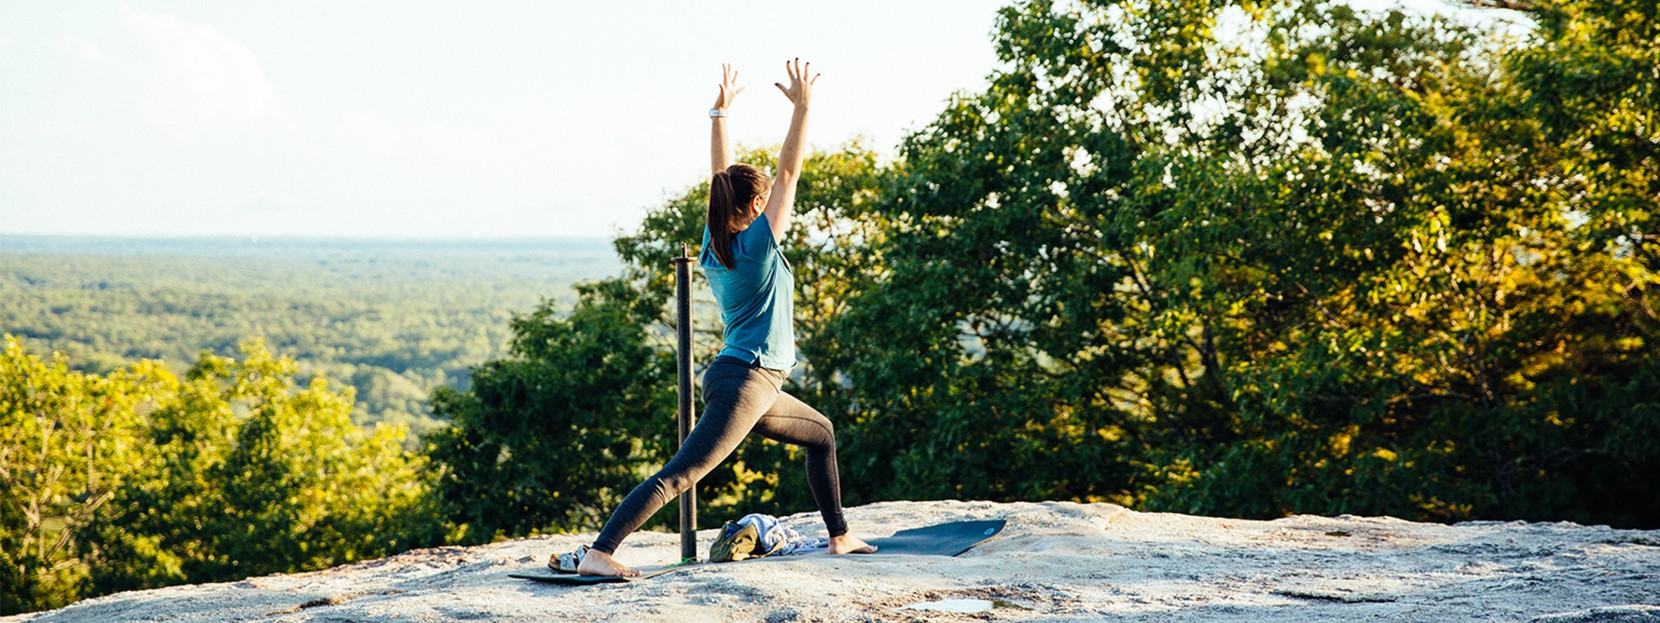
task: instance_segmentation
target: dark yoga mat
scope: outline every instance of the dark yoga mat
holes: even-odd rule
[[[853,559],[886,556],[956,556],[996,536],[1005,526],[1005,519],[954,522],[901,531],[889,537],[871,539],[867,542],[879,547],[875,554],[850,556]],[[510,577],[554,584],[575,585],[639,581],[662,575],[680,569],[703,566],[709,563],[691,563],[677,565],[639,568],[643,575],[630,578],[595,576],[581,576],[573,574],[555,574],[550,571],[541,571],[530,573],[510,573]],[[822,555],[815,554],[803,556],[779,556],[725,564],[738,564],[774,560],[789,560]]]
[[[872,539],[867,541],[879,548],[873,556],[896,555],[956,556],[989,539],[1001,532],[1007,521],[1001,519],[955,522],[901,531],[889,537]]]

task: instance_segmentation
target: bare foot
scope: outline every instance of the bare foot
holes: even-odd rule
[[[610,555],[594,549],[589,549],[579,565],[578,570],[579,575],[588,576],[635,577],[640,575],[639,571],[630,569],[618,562]]]
[[[878,548],[848,534],[830,538],[829,553],[833,555],[846,554],[865,554],[874,553]]]

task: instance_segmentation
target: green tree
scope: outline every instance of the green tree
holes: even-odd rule
[[[1356,511],[1438,519],[1477,517],[1558,518],[1653,525],[1656,509],[1617,501],[1655,497],[1635,474],[1653,466],[1652,280],[1653,116],[1653,37],[1629,36],[1617,24],[1652,33],[1652,10],[1617,2],[1563,3],[1535,39],[1502,41],[1440,19],[1362,13],[1331,3],[1111,2],[1053,3],[1033,0],[1003,10],[997,44],[1005,65],[984,93],[961,96],[905,145],[902,175],[886,198],[894,224],[870,252],[883,258],[882,273],[853,299],[838,328],[845,355],[834,363],[852,388],[863,456],[894,457],[892,465],[861,464],[861,475],[888,484],[883,496],[1100,497],[1189,512],[1255,516]],[[1552,77],[1559,73],[1599,82],[1564,102]]]
[[[565,318],[549,302],[527,315],[515,317],[509,358],[487,362],[473,370],[471,390],[464,392],[441,388],[433,395],[434,412],[449,419],[450,425],[426,436],[426,453],[440,468],[435,491],[449,520],[459,527],[461,542],[486,542],[500,535],[520,535],[545,530],[596,526],[643,475],[642,471],[672,450],[674,414],[673,354],[652,343],[642,319],[658,317],[664,302],[641,292],[622,280],[613,280],[579,285],[580,301]]]
[[[147,362],[103,377],[71,371],[62,356],[47,362],[27,353],[18,340],[6,334],[0,360],[0,588],[0,614],[62,606],[83,596],[91,572],[78,555],[88,542],[92,528],[127,481],[143,454],[141,439],[144,414],[176,381],[164,368]]]
[[[404,428],[380,424],[367,431],[351,424],[352,391],[335,392],[319,377],[302,388],[293,380],[298,367],[292,359],[272,355],[259,340],[243,344],[240,360],[203,353],[175,397],[153,412],[148,430],[155,457],[131,481],[102,526],[103,537],[91,552],[99,593],[184,582],[216,581],[272,573],[318,569],[440,542],[444,536],[436,515],[428,505],[423,459],[403,449]]]
[[[445,534],[427,499],[422,460],[404,449],[402,427],[379,426],[368,433],[350,424],[351,392],[334,392],[319,378],[303,389],[295,384],[296,363],[270,354],[258,340],[244,345],[240,361],[206,352],[182,382],[157,361],[141,361],[100,376],[73,371],[63,356],[44,363],[8,336],[0,364],[0,575],[0,605],[7,613],[57,607],[88,596],[188,582],[226,581],[259,574],[311,570],[440,542]]]

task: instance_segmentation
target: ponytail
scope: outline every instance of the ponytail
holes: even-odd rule
[[[710,187],[707,220],[713,252],[722,265],[729,269],[735,268],[731,250],[732,236],[731,217],[735,207],[730,173],[724,170],[714,174]]]
[[[747,207],[759,196],[765,196],[769,189],[770,181],[767,175],[755,167],[745,164],[734,164],[714,174],[710,182],[707,222],[712,250],[718,261],[729,270],[736,268],[732,245],[735,234],[747,228],[753,221],[747,214],[739,214],[740,207]]]

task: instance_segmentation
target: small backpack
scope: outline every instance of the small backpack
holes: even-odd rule
[[[781,530],[776,518],[767,515],[751,514],[745,516],[736,522],[725,522],[720,534],[710,546],[709,562],[729,562],[769,556],[781,551],[790,543],[781,536],[786,531]]]
[[[758,530],[754,524],[743,524],[729,521],[724,524],[721,532],[710,546],[709,562],[729,562],[745,560],[754,556],[758,538]]]

